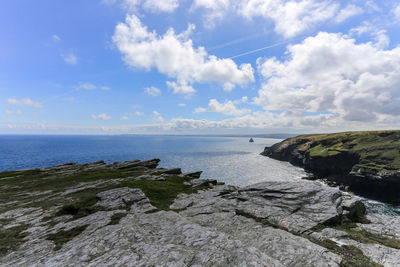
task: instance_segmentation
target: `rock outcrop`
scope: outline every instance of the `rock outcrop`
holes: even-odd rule
[[[368,213],[363,201],[356,197],[316,181],[284,182],[265,182],[241,188],[208,180],[197,179],[199,174],[182,174],[176,169],[156,169],[155,160],[146,162],[131,162],[107,164],[103,162],[83,165],[71,164],[33,171],[1,173],[0,187],[1,193],[9,192],[9,197],[2,199],[4,204],[0,210],[1,249],[0,266],[381,266],[400,266],[400,230],[389,226],[397,218],[389,217],[381,221],[379,215]],[[372,223],[366,224],[368,218]]]

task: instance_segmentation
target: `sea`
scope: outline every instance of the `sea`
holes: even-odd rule
[[[24,135],[0,135],[0,171],[16,170],[48,167],[69,162],[86,163],[102,160],[108,163],[138,159],[145,160],[156,158],[161,159],[159,167],[170,168],[179,167],[185,172],[203,171],[201,178],[209,178],[237,186],[245,186],[266,181],[295,181],[307,176],[303,169],[294,166],[287,162],[279,161],[260,155],[266,146],[270,146],[282,140],[280,139],[264,138],[255,138],[253,143],[249,142],[249,137],[194,136],[137,135]],[[391,207],[375,201],[369,201],[370,209],[380,213],[400,215],[400,207]]]

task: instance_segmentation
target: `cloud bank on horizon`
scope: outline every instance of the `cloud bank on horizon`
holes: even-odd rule
[[[9,23],[10,29],[0,26],[5,41],[0,46],[0,74],[4,79],[0,83],[1,96],[0,133],[228,133],[313,132],[372,129],[391,129],[400,127],[400,5],[398,1],[280,0],[201,0],[188,1],[168,0],[100,0],[96,3],[65,3],[55,9],[53,14],[48,14],[40,5],[52,5],[51,0],[34,7],[27,0],[22,12],[28,13],[33,8],[40,10],[34,23],[16,21],[11,11],[17,11],[19,6],[14,3],[0,3],[0,10],[12,10],[6,14],[0,11],[0,21]]]

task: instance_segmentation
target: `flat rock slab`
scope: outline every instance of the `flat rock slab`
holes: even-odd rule
[[[142,201],[147,199],[143,192],[139,189],[135,189],[124,187],[122,188],[118,188],[102,192],[97,194],[99,200],[96,205],[99,206],[109,208],[109,209],[124,208],[131,205],[136,202]]]

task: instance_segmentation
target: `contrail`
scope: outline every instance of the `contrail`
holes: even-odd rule
[[[213,51],[214,50],[222,48],[236,44],[249,40],[255,38],[260,37],[266,35],[266,32],[261,33],[255,34],[249,36],[237,39],[229,42],[212,47],[206,50],[209,52]]]
[[[282,42],[267,46],[257,49],[253,50],[243,53],[230,57],[228,58],[232,59],[243,56],[254,53],[271,48],[279,46],[285,44],[289,43],[296,40],[297,39],[293,39],[291,40],[287,40],[289,41]]]

